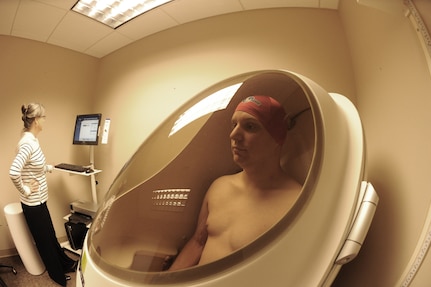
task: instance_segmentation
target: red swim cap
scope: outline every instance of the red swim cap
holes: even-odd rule
[[[286,136],[287,131],[287,127],[285,123],[285,119],[286,115],[285,111],[281,104],[271,97],[267,96],[261,96],[257,95],[255,96],[251,96],[243,100],[237,107],[235,111],[242,111],[247,113],[255,117],[265,128],[278,144],[282,145]]]

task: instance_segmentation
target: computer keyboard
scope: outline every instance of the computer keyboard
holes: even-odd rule
[[[71,171],[80,172],[84,172],[89,169],[86,167],[78,165],[71,164],[65,163],[62,163],[55,165],[55,168],[57,168]]]

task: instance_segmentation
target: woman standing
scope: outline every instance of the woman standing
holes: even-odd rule
[[[52,166],[46,164],[45,158],[38,141],[37,136],[42,130],[45,119],[45,108],[40,104],[36,103],[32,103],[26,106],[24,104],[21,108],[24,125],[23,134],[18,144],[16,156],[10,168],[10,178],[19,192],[21,204],[25,218],[35,241],[38,251],[51,279],[62,286],[66,286],[66,281],[70,279],[70,275],[65,275],[65,273],[75,271],[77,263],[66,255],[63,249],[58,242],[47,205],[48,195],[48,188],[45,173],[52,171]]]

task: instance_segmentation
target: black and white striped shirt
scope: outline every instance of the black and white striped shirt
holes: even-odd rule
[[[37,139],[31,132],[24,132],[24,133],[18,144],[16,156],[10,168],[9,174],[12,181],[20,193],[20,198],[21,202],[29,206],[35,206],[45,202],[48,200],[48,190],[46,178],[46,161]],[[39,184],[39,191],[32,193],[30,189],[29,184],[32,180],[36,180]]]

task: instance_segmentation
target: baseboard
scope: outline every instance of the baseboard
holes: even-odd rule
[[[12,248],[10,249],[0,250],[0,258],[3,258],[18,255],[18,252],[16,248]],[[59,237],[58,240],[60,242],[68,241],[68,240],[67,236],[62,236],[64,237]]]
[[[16,249],[17,248],[11,248],[13,249],[0,250],[0,258],[10,257],[13,256],[18,255],[18,253]]]

